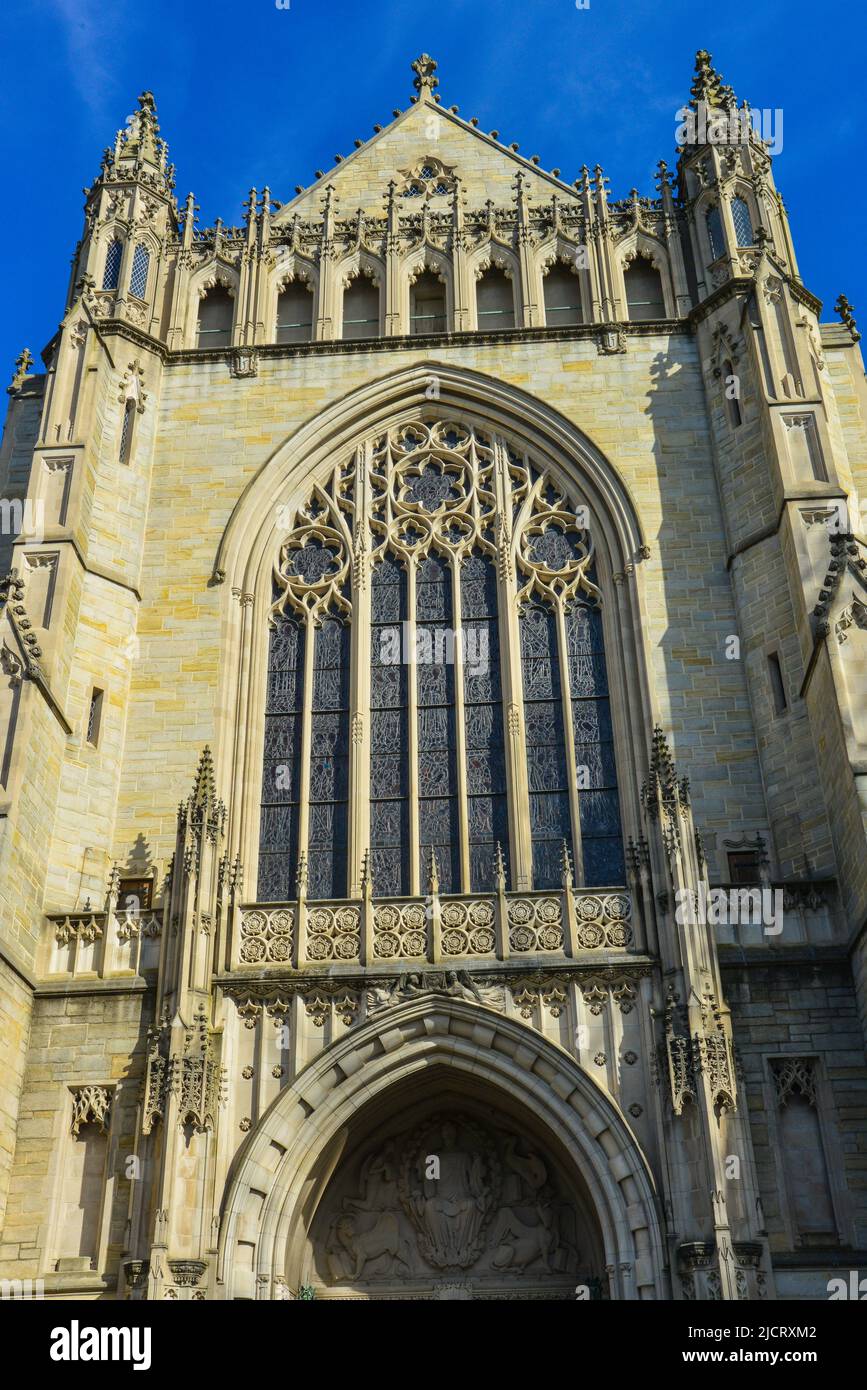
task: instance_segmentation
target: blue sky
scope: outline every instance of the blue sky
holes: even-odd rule
[[[100,157],[145,87],[152,89],[177,176],[178,199],[194,190],[202,224],[239,221],[249,186],[268,186],[281,201],[344,153],[407,102],[413,86],[409,62],[424,50],[438,59],[442,101],[469,115],[572,180],[582,164],[602,163],[614,197],[654,192],[653,171],[661,156],[673,164],[675,112],[688,96],[696,48],[706,47],[741,101],[783,111],[783,147],[774,174],[788,206],[805,285],[824,300],[823,320],[832,320],[836,294],[845,292],[867,325],[864,256],[864,91],[865,29],[862,9],[851,1],[761,0],[737,6],[642,0],[591,0],[587,10],[568,0],[294,0],[286,10],[270,0],[189,4],[156,0],[112,6],[93,0],[6,0],[0,27],[5,72],[0,94],[7,207],[2,226],[7,285],[0,368],[10,379],[14,358],[25,344],[38,356],[62,314],[70,260],[82,226],[82,189],[97,173]]]

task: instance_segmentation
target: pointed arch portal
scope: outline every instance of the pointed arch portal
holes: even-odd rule
[[[221,1221],[220,1276],[227,1299],[282,1298],[308,1284],[319,1298],[653,1298],[666,1297],[658,1203],[649,1167],[621,1111],[566,1053],[515,1021],[463,999],[427,993],[376,1013],[361,1029],[335,1043],[279,1096],[246,1142],[227,1195]]]

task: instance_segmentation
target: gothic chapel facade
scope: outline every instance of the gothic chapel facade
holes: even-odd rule
[[[851,307],[833,324],[799,276],[788,219],[761,139],[698,136],[658,169],[657,196],[612,200],[601,168],[569,182],[440,102],[434,61],[420,57],[408,106],[284,205],[252,189],[241,226],[197,227],[193,195],[179,207],[152,96],[145,92],[89,189],[63,319],[36,372],[28,352],[19,359],[0,459],[4,509],[22,524],[4,537],[0,617],[0,1278],[41,1280],[46,1297],[69,1299],[791,1299],[827,1296],[828,1281],[867,1264],[867,843],[867,392]],[[690,109],[729,118],[738,104],[704,52],[698,54]]]

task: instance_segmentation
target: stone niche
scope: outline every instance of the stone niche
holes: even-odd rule
[[[437,1105],[415,1115],[404,1109],[399,1118],[346,1149],[324,1191],[311,1226],[302,1282],[315,1287],[317,1299],[566,1299],[603,1297],[604,1279],[601,1236],[579,1173],[572,1173],[526,1128],[494,1109],[472,1107],[463,1102]]]

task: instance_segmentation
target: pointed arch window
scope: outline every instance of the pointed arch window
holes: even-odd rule
[[[114,290],[118,289],[123,248],[122,241],[115,239],[108,244],[106,256],[102,286],[103,290]]]
[[[410,287],[410,332],[414,335],[425,335],[446,332],[447,326],[445,286],[433,271],[423,271]]]
[[[623,885],[624,869],[612,723],[592,537],[575,505],[534,461],[505,439],[465,423],[422,417],[363,444],[295,513],[275,565],[268,671],[258,894],[260,901],[292,898],[299,862],[305,855],[308,899],[332,899],[357,894],[366,873],[376,898],[423,895],[434,875],[444,895],[491,892],[501,868],[511,888],[559,888],[566,847],[580,886]]]
[[[285,285],[278,296],[277,305],[276,342],[281,344],[311,341],[313,331],[313,295],[310,287],[304,280],[297,280]]]
[[[544,298],[546,326],[554,326],[579,324],[583,322],[583,314],[578,276],[565,265],[557,263],[544,276]]]
[[[344,290],[343,299],[343,339],[360,339],[378,336],[380,326],[380,293],[378,287],[363,275],[358,275],[353,278]]]
[[[146,298],[150,263],[150,254],[145,244],[139,243],[135,248],[130,279],[130,293],[134,296],[141,299]]]
[[[199,348],[213,348],[231,345],[234,309],[232,297],[224,286],[215,286],[207,291],[200,303],[197,333],[197,342]]]
[[[638,257],[626,270],[624,276],[629,321],[650,321],[666,318],[663,289],[659,270],[643,257]]]
[[[751,216],[747,202],[741,196],[735,196],[732,200],[732,215],[737,245],[741,247],[748,247],[754,245],[754,236]]]
[[[477,284],[477,320],[479,330],[494,330],[515,328],[514,298],[512,284],[502,269],[492,267],[483,274]]]

